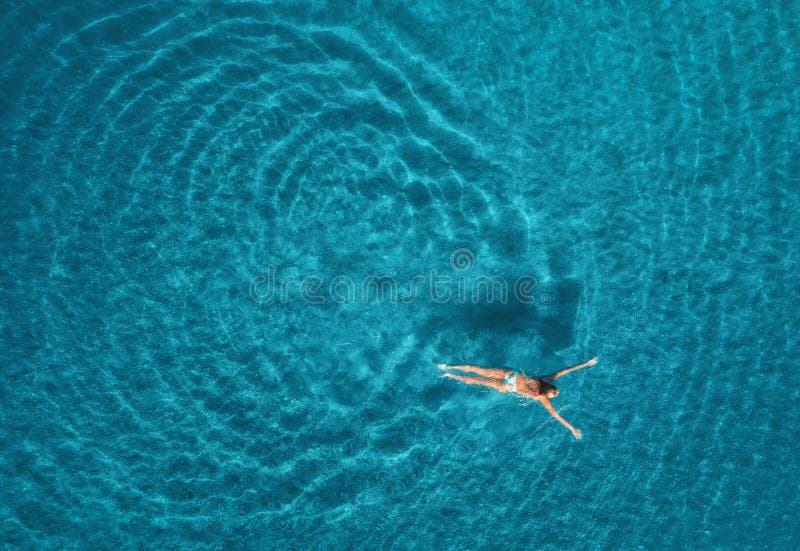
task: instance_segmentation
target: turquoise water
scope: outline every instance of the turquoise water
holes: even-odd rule
[[[0,18],[1,311],[0,535],[6,548],[527,549],[798,548],[800,375],[797,371],[800,208],[800,5],[796,2],[652,4],[483,2],[282,4],[243,2],[144,3],[7,2]],[[510,366],[532,375],[548,373],[598,355],[600,363],[559,380],[555,408],[584,434],[578,442],[537,403],[439,377],[436,362]],[[508,284],[509,296],[476,293],[489,276]],[[361,286],[383,275],[389,286]]]

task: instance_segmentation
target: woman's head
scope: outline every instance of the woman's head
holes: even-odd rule
[[[553,385],[545,381],[540,381],[540,390],[539,388],[540,393],[544,395],[549,398],[554,398],[559,394],[559,390]]]

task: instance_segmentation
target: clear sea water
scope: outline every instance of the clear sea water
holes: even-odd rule
[[[648,3],[614,2],[165,2],[4,1],[0,14],[0,268],[0,536],[7,549],[490,549],[796,549],[800,546],[798,317],[800,208],[800,4],[795,1]],[[532,375],[548,373],[596,356],[600,363],[559,380],[554,406],[584,434],[579,442],[534,402],[440,377],[436,362],[510,366]],[[528,300],[469,295],[489,276],[527,282]],[[372,276],[397,282],[404,300],[339,292]],[[449,281],[455,291],[447,300],[409,282],[418,276]],[[271,275],[287,284],[270,297]]]

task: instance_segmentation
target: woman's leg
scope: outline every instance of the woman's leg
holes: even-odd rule
[[[472,377],[447,373],[443,376],[458,380],[467,384],[481,385],[496,389],[501,392],[506,392],[505,386],[502,382],[495,379],[480,377]]]
[[[501,379],[511,372],[511,370],[499,368],[483,368],[478,366],[466,365],[458,365],[438,364],[439,369],[456,369],[462,371],[471,372],[488,377],[497,378]]]

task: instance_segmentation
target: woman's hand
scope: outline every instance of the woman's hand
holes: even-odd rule
[[[582,437],[582,432],[578,429],[573,428],[572,431],[573,434],[576,439],[581,439]]]

